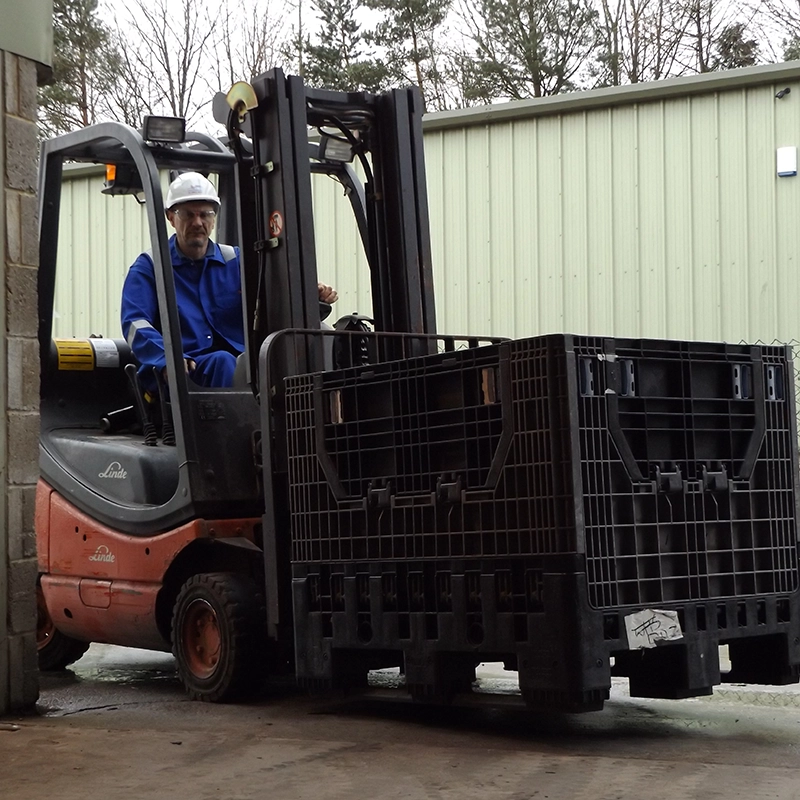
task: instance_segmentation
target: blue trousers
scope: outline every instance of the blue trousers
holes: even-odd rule
[[[196,367],[190,374],[190,378],[200,386],[209,387],[231,387],[233,383],[233,378],[236,361],[236,356],[226,351],[214,351],[194,357]]]

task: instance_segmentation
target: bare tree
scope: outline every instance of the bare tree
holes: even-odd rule
[[[690,7],[685,0],[599,0],[600,10],[600,45],[598,53],[599,85],[616,85],[661,79],[682,71],[677,64],[678,55],[688,33],[691,20]]]
[[[114,119],[138,128],[144,116],[153,112],[156,104],[152,102],[148,84],[142,73],[142,66],[136,53],[129,45],[126,39],[117,32],[113,38],[120,60],[121,80],[108,88],[105,100],[109,116]]]
[[[285,58],[283,54],[288,34],[284,17],[275,10],[275,0],[265,0],[248,4],[223,0],[219,13],[220,40],[216,60],[212,59],[212,65],[217,77],[217,89],[224,91],[233,83],[240,80],[250,81],[254,77],[276,66],[281,66]]]
[[[186,118],[188,123],[197,118],[200,110],[211,101],[212,89],[206,77],[209,63],[218,59],[219,28],[214,25],[202,0],[135,0],[127,16],[118,21],[119,30],[117,40],[123,63],[124,89],[115,99],[122,117],[128,117],[136,113],[165,113]]]
[[[446,43],[445,37],[437,32],[432,31],[427,33],[422,37],[430,54],[430,67],[427,77],[427,87],[425,95],[426,110],[433,111],[443,110],[459,107],[458,94],[455,90],[456,84],[453,78],[454,68],[454,60],[451,53],[452,47]]]
[[[726,47],[724,41],[730,38],[732,33],[745,44],[747,43],[747,32],[758,9],[734,0],[688,0],[687,7],[691,20],[678,62],[689,72],[703,73],[726,67],[725,59],[720,57],[719,46]],[[756,51],[755,59],[751,59],[748,63],[754,63],[759,58]]]
[[[776,59],[791,60],[800,60],[800,0],[751,0],[754,5],[758,7],[759,15],[765,35],[760,38],[766,49],[773,51]]]
[[[687,49],[690,59],[694,61],[695,71],[702,73],[710,70],[710,65],[712,42],[719,24],[718,18],[719,4],[716,0],[691,0],[688,10],[691,16],[690,33],[691,42]]]

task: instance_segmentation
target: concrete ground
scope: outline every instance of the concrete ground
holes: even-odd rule
[[[0,719],[0,799],[17,800],[127,799],[210,800],[345,798],[514,798],[588,800],[714,798],[800,798],[800,688],[723,687],[712,698],[680,701],[637,700],[626,696],[624,682],[616,683],[605,711],[584,715],[534,715],[514,705],[479,708],[429,708],[394,699],[338,700],[311,698],[289,688],[277,689],[252,705],[214,706],[186,700],[168,655],[95,645],[72,670],[58,676],[43,676],[39,716]],[[481,672],[485,685],[513,693],[513,680],[489,666]]]

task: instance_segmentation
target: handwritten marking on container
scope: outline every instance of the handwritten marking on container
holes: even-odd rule
[[[629,648],[633,650],[647,648],[652,648],[660,644],[682,639],[683,635],[676,611],[646,609],[624,617]]]

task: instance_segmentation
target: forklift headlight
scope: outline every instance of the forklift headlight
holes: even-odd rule
[[[175,117],[153,116],[146,116],[143,121],[142,134],[145,141],[171,143],[182,143],[185,139],[185,119]]]

